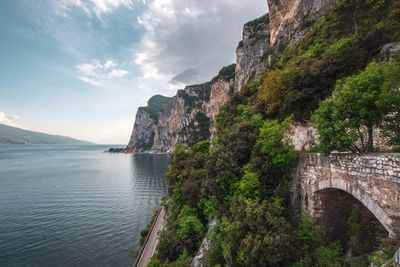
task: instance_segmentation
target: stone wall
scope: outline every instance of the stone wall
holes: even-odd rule
[[[391,228],[392,216],[400,216],[400,154],[344,154],[333,154],[329,156],[323,156],[319,154],[304,154],[300,156],[298,165],[293,175],[294,181],[292,191],[292,203],[295,213],[305,212],[317,219],[322,213],[320,199],[320,193],[327,189],[336,189],[344,191],[356,198],[369,209],[388,231],[392,236],[393,232]]]

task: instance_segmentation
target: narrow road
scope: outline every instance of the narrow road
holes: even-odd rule
[[[165,218],[165,212],[164,207],[163,207],[157,217],[153,228],[151,232],[148,240],[142,252],[139,256],[140,257],[135,267],[147,267],[149,263],[152,256],[153,256],[158,243],[158,232],[163,229]]]

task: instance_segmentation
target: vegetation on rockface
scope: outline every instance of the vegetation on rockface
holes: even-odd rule
[[[152,97],[148,100],[148,102],[147,107],[142,107],[142,109],[148,113],[149,113],[150,117],[156,121],[158,120],[158,112],[161,112],[164,106],[171,98],[160,95],[156,95]]]
[[[314,25],[309,33],[297,44],[285,50],[274,69],[266,74],[259,89],[257,102],[261,102],[266,108],[265,112],[267,116],[277,116],[283,118],[289,115],[294,114],[296,120],[304,120],[309,118],[312,111],[317,108],[320,100],[330,96],[337,80],[350,75],[364,68],[374,58],[378,57],[379,52],[383,45],[392,42],[400,41],[400,2],[395,0],[352,0],[350,1],[340,1],[327,15]]]
[[[217,76],[214,77],[211,81],[211,83],[213,83],[219,80],[222,80],[229,81],[235,77],[235,72],[236,64],[232,64],[227,66],[226,66],[222,68],[219,72]]]
[[[160,236],[160,242],[151,266],[187,266],[202,242],[209,222],[215,218],[218,222],[209,235],[213,247],[206,257],[206,266],[342,266],[346,264],[343,249],[338,242],[329,243],[321,230],[304,214],[296,225],[290,213],[289,195],[290,183],[289,173],[298,156],[287,140],[287,130],[291,119],[308,120],[320,101],[330,96],[338,80],[351,77],[346,80],[356,79],[359,71],[364,69],[377,56],[382,45],[391,42],[400,40],[400,2],[393,0],[352,0],[339,2],[337,6],[315,25],[307,36],[296,45],[287,49],[278,62],[260,81],[254,81],[245,86],[241,92],[235,94],[222,109],[216,122],[217,134],[211,145],[205,141],[190,147],[178,145],[173,153],[171,165],[167,174],[171,199],[167,205],[168,221]],[[356,211],[350,222],[354,246],[364,253]]]
[[[396,250],[400,248],[400,217],[396,217],[391,219],[395,220],[394,221],[394,230],[396,237],[397,238],[382,238],[380,241],[380,245],[369,257],[370,262],[375,266],[382,266],[384,265],[390,267],[394,267],[398,266],[393,261],[393,256],[396,251]]]
[[[194,120],[190,121],[190,122],[187,126],[183,128],[181,132],[183,136],[185,136],[186,140],[184,141],[190,146],[191,146],[195,145],[198,140],[202,140],[210,138],[211,135],[210,130],[210,118],[209,118],[202,112],[197,112],[195,115]]]
[[[400,62],[382,64],[372,63],[368,65],[366,69],[359,73],[338,81],[333,92],[333,97],[322,102],[315,113],[314,119],[320,136],[321,150],[326,153],[335,150],[341,151],[364,152],[374,152],[374,131],[378,128],[385,130],[389,136],[394,137],[391,144],[396,145],[398,137],[396,131],[400,122],[399,118],[400,104],[400,69]]]

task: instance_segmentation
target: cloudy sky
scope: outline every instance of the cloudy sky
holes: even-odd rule
[[[216,74],[221,67],[235,61],[235,49],[240,38],[243,24],[267,12],[266,0],[56,0],[1,0],[0,8],[0,123],[49,133],[66,135],[98,143],[115,144],[124,144],[128,142],[137,108],[146,104],[147,99],[154,94],[174,95],[176,90],[187,84],[206,81]]]

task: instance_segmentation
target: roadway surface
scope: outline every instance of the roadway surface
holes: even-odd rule
[[[138,261],[137,262],[136,267],[147,267],[155,251],[159,240],[158,239],[158,232],[161,231],[164,225],[165,217],[165,212],[164,207],[163,207],[157,217],[153,228],[142,252],[139,256],[140,257]]]

